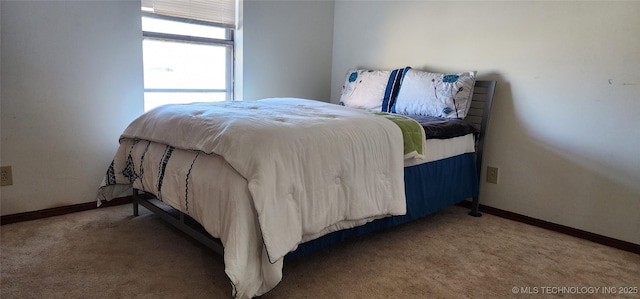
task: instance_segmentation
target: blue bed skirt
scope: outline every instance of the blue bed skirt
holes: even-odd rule
[[[410,167],[405,167],[405,189],[407,204],[407,215],[382,218],[358,227],[331,233],[319,238],[299,245],[297,249],[286,256],[287,259],[294,259],[318,250],[327,246],[338,243],[349,237],[353,237],[401,224],[424,217],[435,212],[469,198],[477,197],[479,192],[479,184],[476,167],[475,153],[469,153]]]

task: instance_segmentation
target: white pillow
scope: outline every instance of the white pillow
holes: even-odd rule
[[[375,111],[390,112],[391,105],[398,91],[402,75],[411,68],[407,67],[390,71],[376,70],[352,70],[347,73],[347,76],[341,92],[340,104],[349,107],[364,109]]]
[[[414,70],[412,69],[407,71],[402,81],[398,95],[392,107],[392,112],[403,114],[412,114],[425,115],[446,118],[457,118],[461,119],[465,118],[469,109],[470,105],[476,78],[476,71],[453,74],[434,73]]]
[[[350,107],[370,110],[381,111],[381,107],[390,72],[391,71],[369,70],[353,70],[348,73],[342,90],[340,102],[345,106]]]

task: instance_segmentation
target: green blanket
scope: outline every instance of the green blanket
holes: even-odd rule
[[[402,131],[404,143],[404,156],[405,158],[421,157],[424,153],[423,144],[425,140],[424,131],[421,125],[413,119],[402,115],[382,112],[374,112],[374,114],[384,117],[394,122]]]

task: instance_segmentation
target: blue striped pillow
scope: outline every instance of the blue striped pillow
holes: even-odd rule
[[[407,67],[390,71],[380,70],[366,70],[362,69],[350,70],[347,74],[341,93],[340,104],[349,107],[376,111],[389,112],[399,91],[404,73],[411,68]]]

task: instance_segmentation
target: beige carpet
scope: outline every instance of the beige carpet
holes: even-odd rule
[[[283,282],[262,298],[585,298],[640,298],[640,255],[627,252],[486,214],[480,218],[469,217],[465,208],[452,207],[427,218],[391,229],[348,241],[294,261],[285,262]],[[141,207],[141,217],[131,217],[131,206],[124,205],[27,222],[1,226],[1,298],[230,298],[231,286],[225,275],[222,258],[170,227]],[[637,294],[618,294],[622,287],[631,287]],[[604,287],[615,288],[616,294],[604,294]]]

